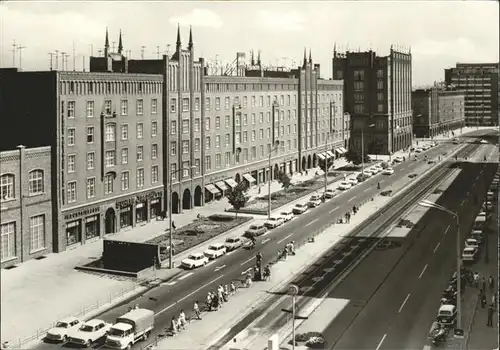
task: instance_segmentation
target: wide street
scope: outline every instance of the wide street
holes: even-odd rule
[[[140,307],[152,309],[156,314],[156,327],[152,334],[153,337],[162,332],[173,316],[177,316],[181,309],[191,310],[195,300],[204,301],[208,292],[215,290],[218,284],[228,284],[233,280],[241,279],[243,272],[254,266],[256,252],[260,251],[263,255],[264,264],[276,257],[278,249],[282,249],[289,240],[302,241],[328,224],[332,223],[346,212],[354,205],[358,204],[374,196],[378,192],[376,184],[380,180],[383,189],[399,179],[406,177],[422,164],[422,160],[416,162],[411,161],[395,166],[396,172],[391,176],[378,175],[362,183],[320,206],[294,219],[280,228],[271,231],[258,239],[259,248],[252,251],[240,250],[227,255],[198,270],[186,272],[174,281],[153,289],[135,300],[130,300],[97,317],[111,323],[119,316],[126,312],[129,306],[138,303]],[[425,152],[429,158],[435,158],[444,152],[450,152],[458,146],[447,143]],[[61,344],[54,344],[42,343],[35,349],[49,349],[65,345]],[[423,155],[419,155],[420,159],[423,159]]]

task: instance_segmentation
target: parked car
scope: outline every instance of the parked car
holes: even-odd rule
[[[312,196],[311,196],[307,204],[309,208],[314,208],[320,205],[321,203],[321,197],[318,195],[314,195]]]
[[[336,191],[333,189],[327,189],[325,193],[324,194],[325,198],[329,198],[327,199],[334,198],[336,195]]]
[[[453,140],[453,144],[459,144],[460,142],[459,138],[454,138]]]
[[[472,238],[467,238],[465,241],[465,245],[466,247],[470,247],[474,248],[479,249],[479,243],[476,239]]]
[[[485,202],[484,202],[483,206],[484,210],[489,211],[491,211],[493,208],[492,202],[491,201],[487,201]]]
[[[251,225],[250,226],[246,231],[245,230],[244,236],[249,238],[259,236],[267,232],[267,227],[263,224],[265,223],[256,223]]]
[[[226,254],[227,250],[224,243],[215,243],[210,245],[209,245],[208,249],[204,251],[204,254],[207,258],[211,259],[215,259],[222,256]]]
[[[356,180],[357,178],[358,182],[362,182],[368,179],[371,176],[371,172],[369,176],[367,173],[361,174],[363,173],[359,173],[356,177]]]
[[[356,185],[357,183],[358,185],[358,180],[354,177],[352,176],[346,179],[346,181],[350,183],[351,183],[352,186]]]
[[[423,149],[419,147],[420,148],[416,148],[415,151],[417,153],[422,153],[423,151]]]
[[[298,215],[299,215],[307,211],[308,207],[306,204],[304,204],[296,203],[292,210],[293,214]]]
[[[405,160],[404,159],[402,156],[398,156],[394,158],[394,162],[397,163],[401,163]]]
[[[79,328],[81,325],[81,321],[73,317],[69,317],[61,320],[57,322],[53,328],[49,329],[46,335],[46,339],[55,341],[59,341],[66,342],[68,338],[68,333]]]
[[[483,139],[481,139],[479,143],[482,144],[488,144],[488,141],[487,141]]]
[[[352,187],[351,183],[350,183],[346,181],[343,181],[339,184],[338,189],[343,190],[347,190],[351,188]]]
[[[383,173],[385,175],[390,175],[394,174],[394,169],[392,168],[388,168],[384,170]]]
[[[285,221],[283,222],[287,222],[294,218],[293,210],[285,210],[287,211],[282,211],[280,214],[281,218]]]
[[[191,269],[192,269],[203,266],[207,264],[208,264],[209,260],[203,253],[191,253],[187,258],[181,261],[181,265],[186,268]]]
[[[264,222],[264,224],[268,229],[272,229],[280,226],[283,225],[284,222],[282,218],[280,217],[275,216],[270,218]]]
[[[86,322],[79,328],[71,331],[68,336],[68,342],[74,344],[87,347],[94,343],[105,336],[110,328],[111,328],[111,324],[110,324],[98,319],[93,319]]]
[[[437,143],[433,141],[433,142],[430,143],[431,148],[432,147],[436,147],[437,145]]]
[[[483,231],[481,230],[476,229],[471,232],[470,237],[471,238],[475,239],[478,243],[480,246],[483,240]]]
[[[476,248],[470,247],[465,247],[462,254],[462,259],[464,262],[467,261],[472,262],[476,261],[477,257],[478,251]]]
[[[243,243],[240,237],[228,237],[230,238],[226,238],[225,244],[226,248],[226,251],[231,251],[237,249],[241,247]]]
[[[381,170],[382,172],[382,168],[379,168],[375,166],[373,166],[368,169],[373,175],[378,174]]]
[[[425,151],[431,148],[432,147],[428,144],[426,144],[422,146],[422,149]]]
[[[455,324],[457,315],[456,307],[453,305],[445,304],[440,306],[439,311],[438,309],[437,321],[443,325],[447,326],[451,326]]]
[[[368,178],[376,174],[373,170],[369,169],[365,169],[363,172],[363,175],[368,177]]]

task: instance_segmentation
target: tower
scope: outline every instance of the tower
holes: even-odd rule
[[[176,44],[176,52],[178,55],[178,57],[180,57],[181,49],[181,42],[180,31],[180,27],[178,23],[177,37]]]
[[[121,54],[122,54],[123,49],[122,38],[121,28],[119,34],[118,49],[118,53]]]
[[[303,68],[305,69],[307,65],[306,49],[307,48],[304,48],[304,52],[303,63]]]
[[[194,47],[192,33],[192,29],[190,25],[189,39],[188,48],[191,52],[192,51]]]

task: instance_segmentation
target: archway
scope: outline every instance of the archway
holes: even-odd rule
[[[201,186],[197,186],[195,189],[194,196],[194,206],[201,206],[202,204],[202,191]]]
[[[178,214],[179,212],[179,196],[177,192],[172,192],[171,199],[171,204],[170,202],[172,213],[174,214]]]
[[[191,194],[189,189],[185,189],[183,194],[182,203],[182,208],[185,209],[191,209]]]
[[[317,167],[317,158],[316,153],[314,153],[312,158],[313,160],[312,159],[313,163],[313,167]]]
[[[307,169],[310,169],[312,166],[312,162],[311,155],[308,155],[307,160]]]
[[[242,182],[241,181],[241,177],[239,173],[236,173],[235,177],[235,181],[238,183]]]
[[[274,179],[277,179],[278,177],[279,172],[279,168],[278,164],[275,164],[274,169]]]
[[[304,155],[302,158],[301,167],[301,171],[305,171],[306,169],[306,158]]]
[[[113,208],[108,208],[105,213],[105,234],[108,234],[115,233],[115,228],[116,216],[115,212]]]

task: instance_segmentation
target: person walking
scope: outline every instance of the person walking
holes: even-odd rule
[[[230,291],[231,295],[235,294],[236,292],[236,287],[234,283],[234,281],[231,281],[230,287]]]
[[[201,314],[199,308],[198,300],[196,300],[193,306],[193,310],[194,314],[198,319],[199,320],[201,320],[202,319]]]
[[[171,322],[171,328],[172,336],[175,336],[176,335],[178,331],[178,327],[177,322],[175,316],[173,316]]]
[[[478,288],[479,286],[480,277],[478,272],[474,272],[473,276],[474,284],[475,288]]]
[[[490,275],[488,279],[488,284],[491,292],[494,293],[494,278]]]
[[[484,291],[486,291],[486,280],[484,276],[482,277],[481,278],[481,289]]]
[[[487,326],[492,328],[493,324],[494,305],[490,304],[488,308],[487,321]]]
[[[183,309],[182,311],[181,309],[178,319],[179,328],[182,328],[184,330],[187,323],[186,316]]]
[[[483,308],[484,309],[487,303],[486,296],[485,292],[482,289],[480,292],[480,298],[481,308]]]

